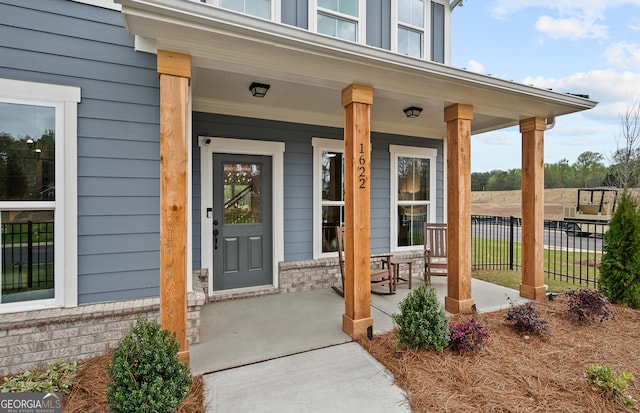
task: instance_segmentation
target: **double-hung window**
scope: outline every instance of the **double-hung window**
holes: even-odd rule
[[[391,161],[391,213],[392,218],[391,229],[391,244],[393,250],[412,249],[423,245],[423,223],[428,222],[435,222],[436,218],[435,198],[436,194],[436,161],[437,153],[436,149],[390,145]]]
[[[271,20],[276,20],[276,13],[277,9],[276,0],[207,0],[203,2],[226,9],[261,18]]]
[[[426,35],[425,30],[426,8],[425,0],[397,0],[397,50],[399,53],[419,58],[423,58],[424,44]]]
[[[364,26],[365,0],[314,0],[315,7],[310,7],[310,29],[320,33],[355,42],[360,42],[365,38]]]
[[[0,235],[1,239],[0,258],[0,312],[15,311],[52,306],[72,306],[77,304],[76,177],[77,104],[80,100],[80,88],[0,79]]]
[[[392,33],[392,46],[399,53],[418,58],[429,58],[433,61],[445,63],[445,7],[445,3],[440,1],[418,0],[396,0],[393,10],[393,19],[396,23]]]
[[[328,256],[337,251],[337,241],[335,227],[344,225],[344,146],[342,140],[337,140],[318,138],[312,139],[314,158],[314,197],[314,229],[313,233],[314,257]]]

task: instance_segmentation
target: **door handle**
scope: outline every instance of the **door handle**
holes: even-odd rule
[[[213,231],[214,239],[214,250],[217,250],[218,248],[218,237],[219,231],[218,229],[214,229]]]

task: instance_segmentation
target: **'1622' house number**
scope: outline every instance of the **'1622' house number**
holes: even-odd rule
[[[366,160],[365,156],[364,147],[362,143],[360,143],[360,147],[359,166],[358,168],[359,172],[359,188],[361,189],[365,189],[366,187]]]

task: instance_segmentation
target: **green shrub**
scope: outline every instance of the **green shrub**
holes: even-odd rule
[[[399,341],[411,348],[423,348],[440,352],[449,344],[449,329],[444,310],[438,301],[434,288],[426,284],[422,284],[411,292],[399,305],[400,313],[392,316],[396,325],[395,334]]]
[[[67,363],[60,360],[55,361],[47,364],[44,370],[40,371],[34,369],[18,375],[4,378],[4,382],[0,387],[0,393],[12,392],[43,392],[54,393],[61,392],[67,394],[69,393],[73,384],[73,377],[77,369],[77,364],[73,363]]]
[[[638,211],[638,200],[626,189],[622,194],[619,204],[610,221],[609,230],[604,234],[603,253],[600,267],[599,286],[602,293],[613,303],[627,305],[633,308],[640,308],[640,215]]]
[[[108,385],[107,394],[107,400],[111,413],[172,413],[176,406],[187,398],[192,382],[188,365],[180,362],[178,356],[179,345],[175,335],[166,330],[162,330],[158,322],[139,318],[126,337],[121,340],[116,349],[108,369],[109,375],[112,383]]]
[[[622,370],[618,376],[614,376],[609,366],[605,365],[593,365],[586,369],[585,376],[587,383],[595,389],[606,394],[610,397],[614,397],[624,405],[627,406],[635,406],[636,402],[631,396],[624,394],[627,387],[628,381],[633,381],[633,375]]]

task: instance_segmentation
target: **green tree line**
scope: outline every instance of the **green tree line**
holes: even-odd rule
[[[544,180],[545,188],[565,188],[611,186],[638,187],[640,178],[640,154],[637,150],[630,156],[620,150],[613,154],[613,162],[610,166],[605,165],[603,154],[589,151],[581,153],[573,164],[566,159],[562,159],[556,163],[544,164]],[[521,189],[521,181],[522,173],[521,169],[511,169],[506,171],[500,170],[495,170],[488,172],[472,172],[471,181],[472,191],[484,191],[517,190]],[[620,184],[624,181],[624,185]]]

